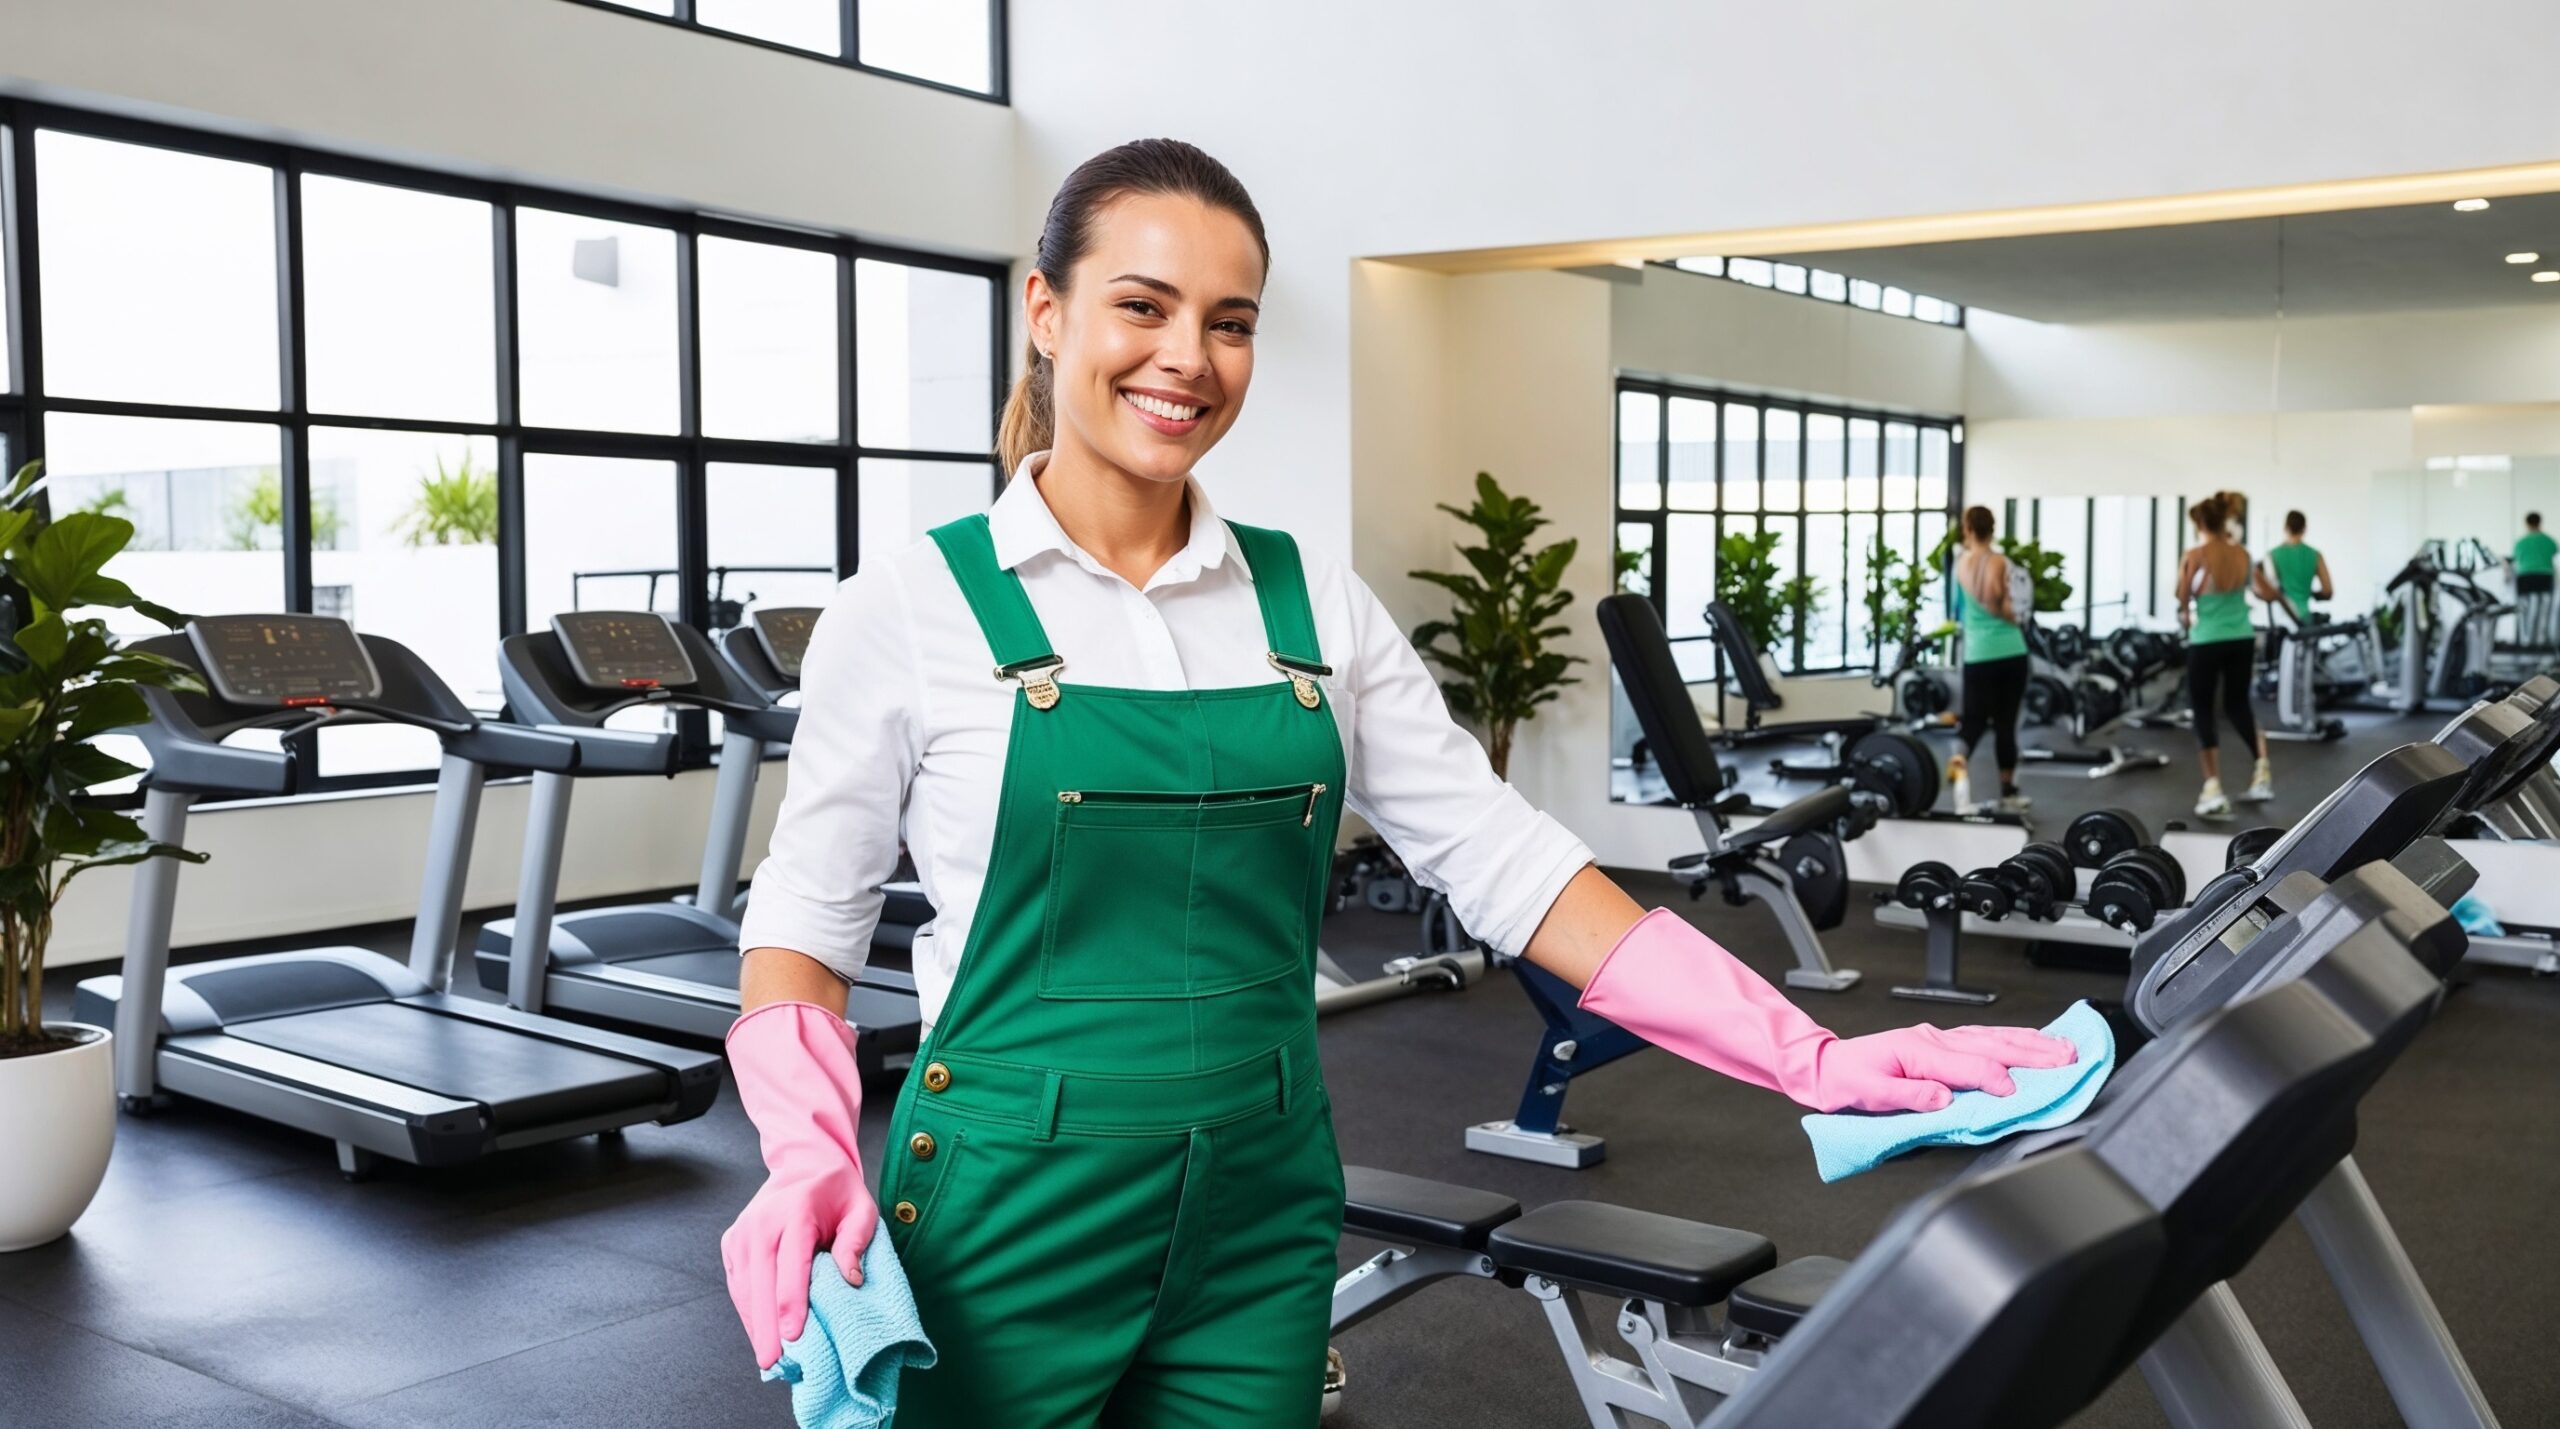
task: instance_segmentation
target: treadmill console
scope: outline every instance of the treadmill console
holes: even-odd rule
[[[822,611],[819,606],[759,608],[750,612],[748,618],[761,647],[780,673],[796,684],[801,677],[802,665],[813,629]]]
[[[699,677],[667,617],[648,611],[587,611],[554,614],[551,624],[575,676],[588,687],[604,690],[668,688],[693,685]]]
[[[354,628],[342,618],[305,614],[203,616],[191,620],[185,630],[212,693],[229,704],[258,707],[285,707],[377,698],[381,692],[381,679],[370,655]]]

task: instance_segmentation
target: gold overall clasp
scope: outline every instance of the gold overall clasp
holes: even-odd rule
[[[1032,659],[996,667],[994,672],[996,679],[1018,681],[1033,709],[1045,711],[1055,706],[1060,699],[1060,688],[1055,678],[1066,668],[1064,660],[1052,655],[1046,655]]]
[[[1267,660],[1273,668],[1289,678],[1296,700],[1305,708],[1313,710],[1320,704],[1320,690],[1315,677],[1332,675],[1333,671],[1330,666],[1298,659],[1275,652],[1267,652]]]

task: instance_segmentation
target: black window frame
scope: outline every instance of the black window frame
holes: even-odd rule
[[[1882,447],[1886,422],[1948,433],[1947,501],[1943,513],[1951,528],[1964,508],[1962,417],[1922,414],[1816,399],[1782,396],[1711,385],[1621,375],[1611,394],[1611,569],[1615,571],[1621,531],[1629,525],[1650,528],[1646,595],[1670,627],[1667,600],[1670,516],[1712,517],[1712,540],[1721,541],[1728,515],[1746,517],[1755,523],[1772,513],[1795,522],[1794,548],[1780,559],[1783,576],[1803,575],[1809,516],[1839,514],[1842,518],[1841,572],[1850,570],[1852,519],[1862,514],[1884,517],[1907,516],[1912,548],[1905,553],[1916,562],[1928,553],[1917,547],[1919,518],[1932,510],[1919,504],[1887,511],[1882,504]],[[1878,424],[1878,505],[1867,511],[1809,512],[1803,500],[1810,449],[1803,419],[1815,415],[1833,416],[1846,423],[1864,419]],[[1716,501],[1710,509],[1671,506],[1669,401],[1675,398],[1716,403]],[[1630,508],[1623,503],[1623,397],[1630,392],[1652,396],[1660,406],[1654,477],[1658,501],[1652,508]],[[1762,436],[1755,441],[1754,506],[1749,512],[1725,509],[1723,409],[1727,402],[1755,406],[1763,412]],[[1854,633],[1863,598],[1844,589],[1831,592],[1841,634],[1842,664],[1806,665],[1804,632],[1799,631],[1778,667],[1787,675],[1835,674],[1875,669],[1887,653],[1873,631],[1862,662]],[[1773,408],[1798,414],[1796,507],[1790,512],[1769,513],[1766,509],[1767,449],[1765,414]],[[1673,646],[1708,642],[1711,636],[1675,636]],[[1714,666],[1722,679],[1721,659]]]
[[[1008,0],[984,0],[989,9],[989,91],[980,91],[862,62],[858,57],[860,32],[859,9],[864,0],[835,0],[843,53],[833,55],[706,24],[694,19],[695,0],[673,0],[674,15],[658,15],[609,0],[564,0],[570,4],[763,48],[997,105],[1010,107]]]
[[[10,347],[9,382],[0,391],[0,426],[11,469],[44,455],[46,417],[53,413],[210,421],[271,427],[281,435],[283,610],[308,613],[314,605],[309,439],[315,427],[492,437],[497,448],[499,625],[491,640],[526,630],[524,459],[529,454],[636,458],[672,462],[677,470],[679,614],[699,626],[710,613],[707,468],[720,462],[827,469],[835,473],[837,576],[849,576],[860,564],[860,463],[878,458],[979,467],[986,474],[991,500],[1006,478],[992,451],[879,447],[860,442],[854,263],[861,258],[975,276],[989,282],[989,426],[991,444],[1009,385],[1009,266],[811,230],[779,227],[526,184],[488,181],[301,146],[248,139],[57,105],[0,98],[0,237],[0,339]],[[52,395],[44,388],[41,295],[42,228],[34,145],[45,130],[269,166],[276,178],[280,402],[274,410]],[[489,203],[492,219],[496,407],[492,422],[310,411],[303,359],[302,184],[305,174],[346,179]],[[516,213],[525,207],[667,228],[676,235],[680,420],[674,435],[528,426],[520,421],[516,315]],[[708,437],[701,432],[695,245],[707,236],[829,253],[836,262],[837,436],[830,443]],[[433,783],[434,768],[322,776],[307,734],[291,744],[308,774],[298,787],[310,795]],[[692,711],[678,720],[685,767],[712,763],[707,716]]]

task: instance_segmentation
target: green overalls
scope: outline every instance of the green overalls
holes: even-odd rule
[[[1346,778],[1343,747],[1315,674],[1325,673],[1295,543],[1283,533],[1230,524],[1250,566],[1277,680],[1239,688],[1155,691],[1056,684],[1060,664],[1015,573],[997,565],[986,518],[975,515],[932,531],[990,646],[997,679],[1017,684],[989,870],[953,989],[899,1096],[882,1173],[883,1223],[902,1259],[940,1362],[901,1380],[901,1429],[1034,1429],[1082,1425],[1311,1426],[1318,1416],[1344,1187],[1317,1055],[1313,962]]]

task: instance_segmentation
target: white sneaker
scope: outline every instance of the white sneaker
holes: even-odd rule
[[[2260,803],[2272,800],[2275,795],[2271,768],[2266,760],[2257,761],[2252,781],[2246,792],[2239,797],[2239,802]]]
[[[2208,779],[2204,784],[2194,810],[2196,816],[2209,820],[2226,820],[2232,817],[2232,803],[2225,795],[2218,779]]]
[[[2032,799],[2023,792],[2000,795],[1996,807],[2000,812],[2022,814],[2029,812],[2032,808]]]

